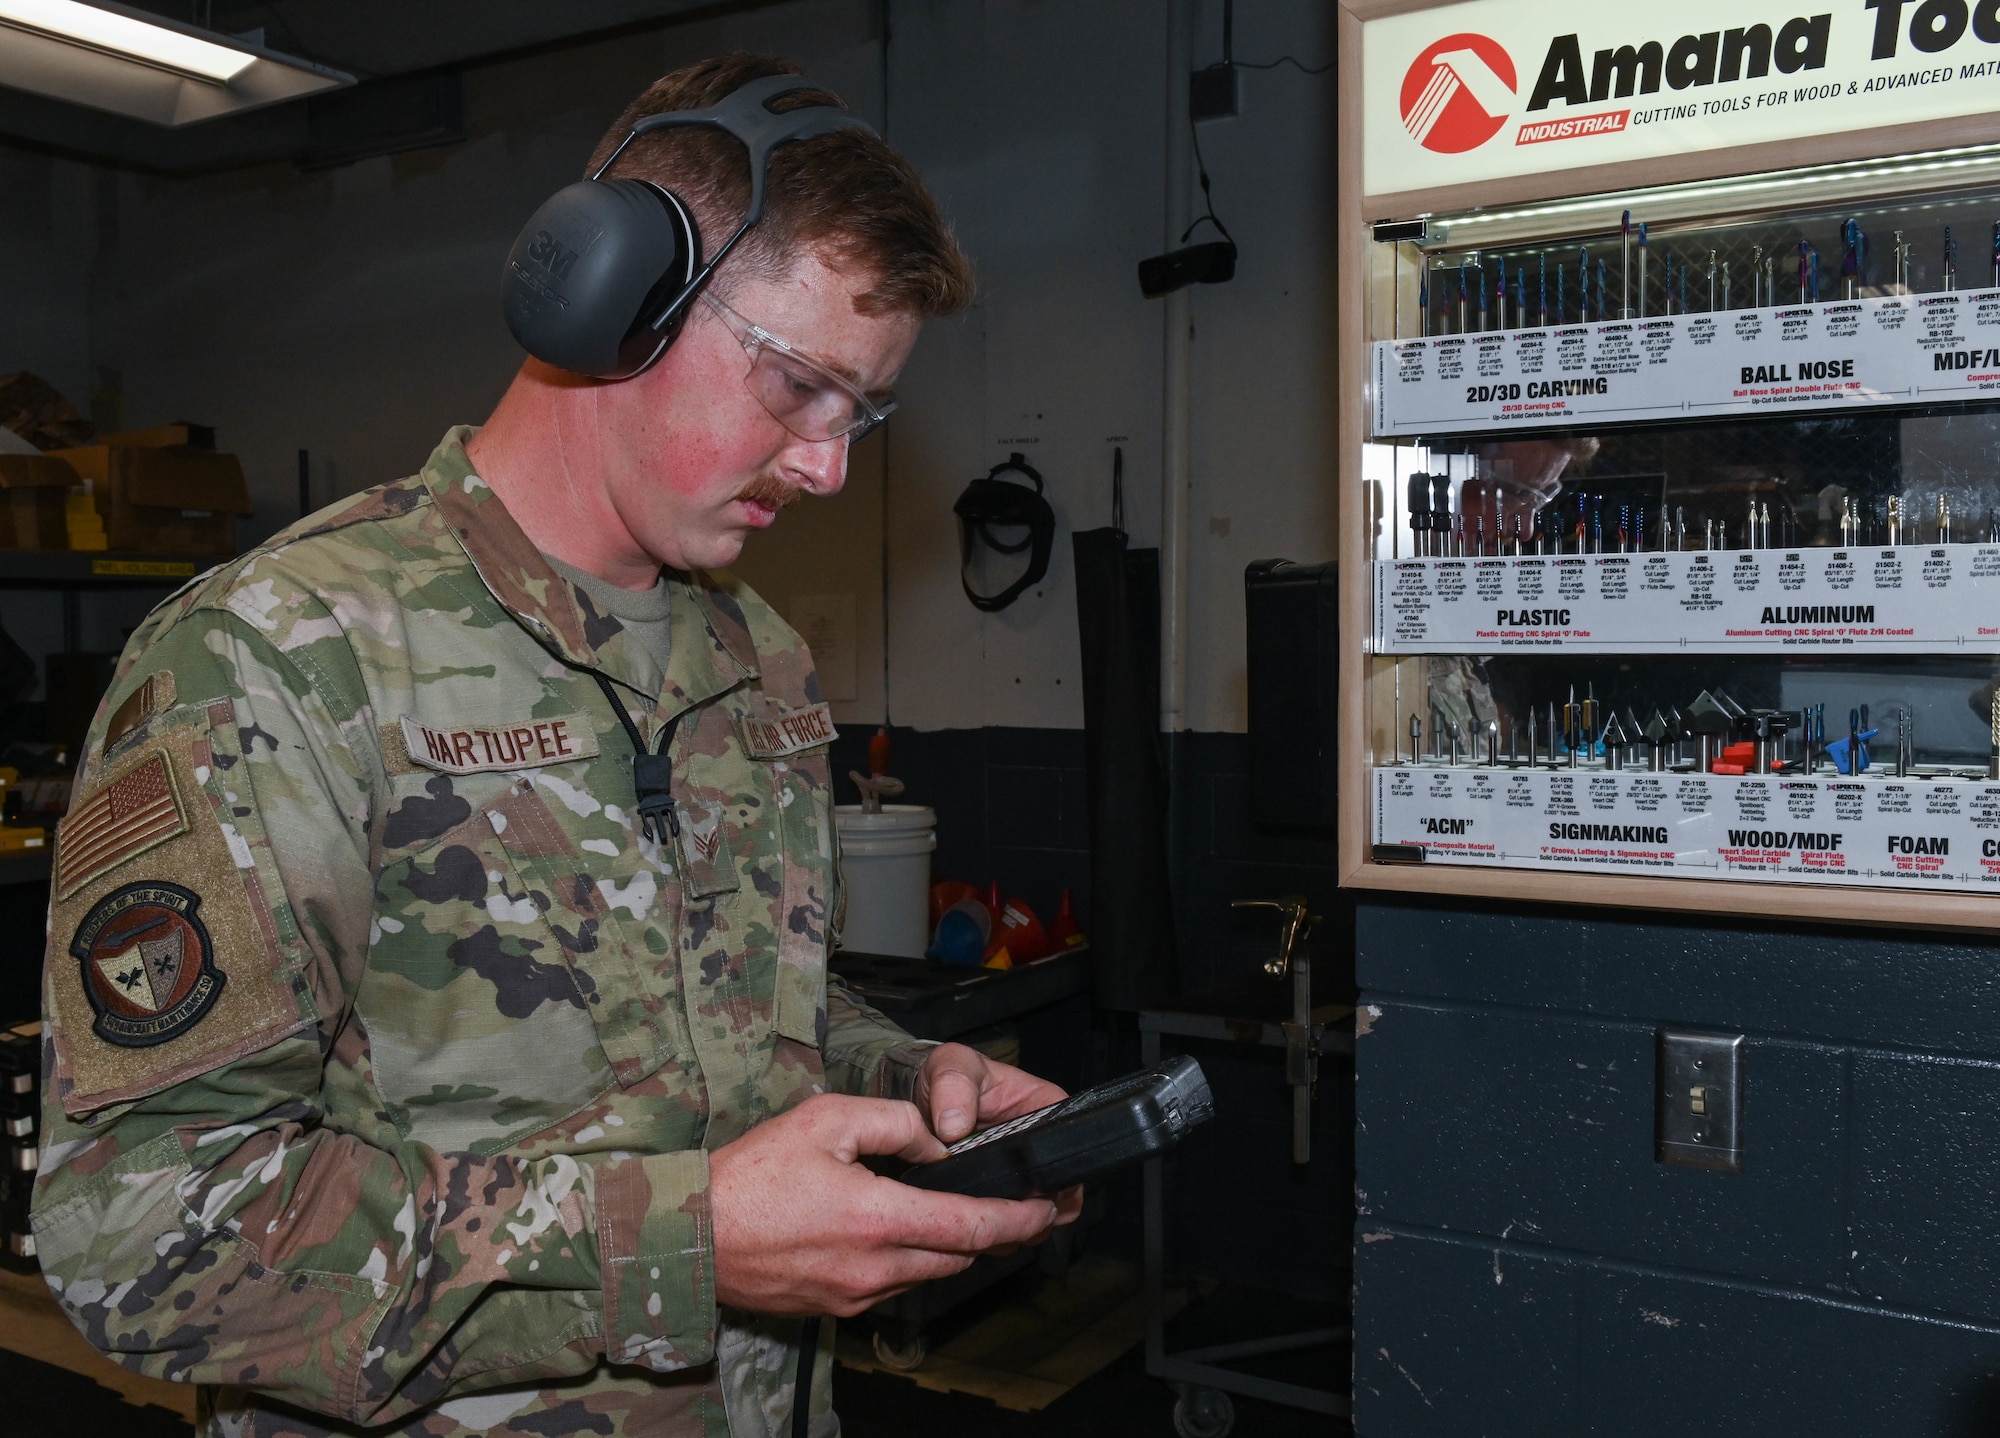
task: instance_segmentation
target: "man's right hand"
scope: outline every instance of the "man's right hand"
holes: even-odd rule
[[[1042,1240],[1055,1223],[1058,1208],[1050,1199],[999,1200],[929,1192],[875,1174],[856,1161],[862,1155],[893,1155],[912,1162],[933,1161],[945,1152],[914,1105],[899,1101],[820,1094],[709,1155],[717,1297],[724,1304],[766,1314],[854,1316],[877,1302],[927,1281],[959,1272],[983,1251]]]

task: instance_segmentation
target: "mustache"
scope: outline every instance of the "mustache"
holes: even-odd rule
[[[798,502],[803,496],[797,487],[787,484],[775,475],[761,475],[739,493],[737,500],[756,503],[775,510],[782,510]]]

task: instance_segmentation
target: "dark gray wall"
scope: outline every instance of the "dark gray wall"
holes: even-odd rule
[[[1606,911],[1479,907],[1430,901],[1360,905],[1355,938],[1363,1031],[1357,1042],[1356,1431],[1370,1438],[1450,1434],[1989,1434],[2000,1424],[2000,945],[1919,933],[1703,923]],[[1664,1167],[1653,1161],[1655,1029],[1665,1023],[1746,1033],[1743,1172],[1733,1175]]]

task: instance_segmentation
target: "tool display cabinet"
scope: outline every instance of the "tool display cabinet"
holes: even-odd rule
[[[2000,671],[2000,115],[1982,115],[1401,193],[1367,194],[1364,22],[1439,10],[1439,27],[1492,5],[1343,4],[1339,291],[1343,670],[1340,744],[1343,882],[1366,888],[1983,929],[2000,912]]]

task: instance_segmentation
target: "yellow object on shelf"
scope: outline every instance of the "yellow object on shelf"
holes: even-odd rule
[[[78,489],[67,496],[66,520],[69,549],[73,551],[103,551],[108,549],[108,540],[102,517],[96,507],[93,498],[87,490]]]

